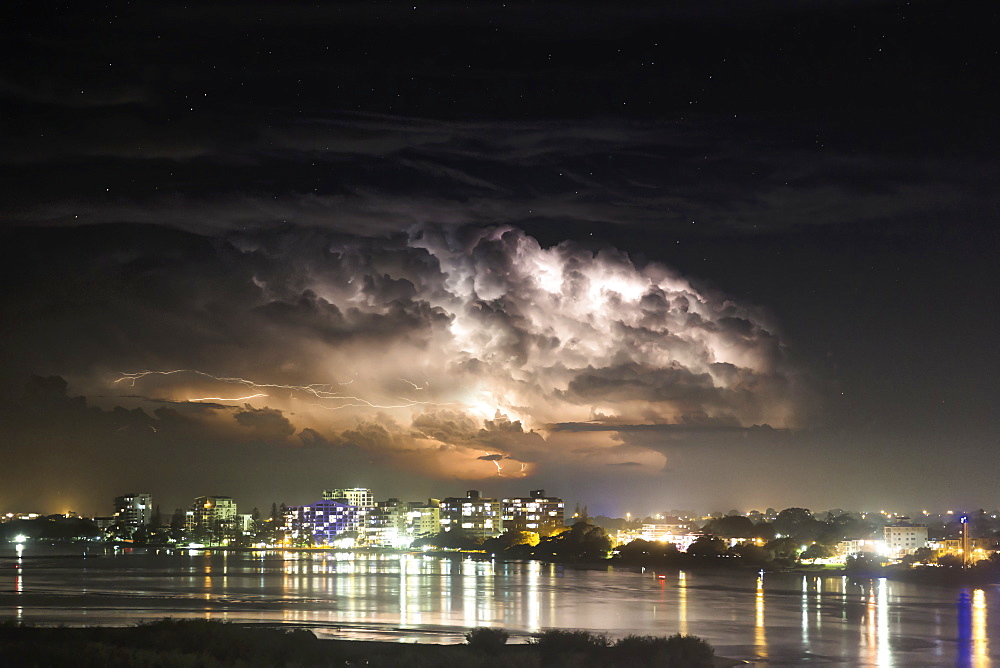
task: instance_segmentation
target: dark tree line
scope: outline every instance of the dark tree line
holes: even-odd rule
[[[536,559],[561,562],[593,561],[608,558],[613,543],[603,528],[584,521],[579,521],[571,526],[544,537],[529,532],[509,531],[496,537],[485,539],[472,538],[460,529],[439,533],[434,536],[416,541],[414,547],[428,546],[444,549],[474,550],[514,559]]]

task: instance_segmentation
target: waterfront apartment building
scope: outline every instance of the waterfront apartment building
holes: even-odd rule
[[[114,521],[119,524],[137,527],[149,524],[152,517],[153,509],[151,495],[143,493],[136,493],[119,496],[114,499]]]
[[[365,543],[370,546],[383,547],[407,547],[416,539],[435,535],[441,530],[440,515],[440,502],[430,498],[426,504],[418,502],[404,502],[394,498],[374,503],[374,507],[368,510],[365,516],[363,534]]]
[[[440,507],[440,515],[441,527],[443,531],[461,530],[471,538],[489,538],[499,535],[503,532],[502,505],[500,501],[494,498],[482,498],[478,490],[469,490],[466,497],[449,497],[442,500]]]
[[[351,536],[356,537],[361,530],[361,510],[356,506],[333,500],[322,500],[312,503],[309,520],[311,524],[314,544],[319,545],[330,545],[337,539]]]
[[[234,536],[238,529],[237,524],[237,506],[231,497],[221,496],[198,496],[186,514],[186,528],[190,531],[200,534],[203,539],[216,542],[224,538]]]
[[[913,553],[916,549],[927,546],[928,533],[926,525],[915,525],[905,522],[884,526],[884,540],[887,553],[892,557],[899,557]]]
[[[340,500],[324,499],[308,505],[286,508],[282,531],[289,544],[297,546],[317,546],[332,545],[337,539],[357,539],[361,529],[360,520],[360,509]]]
[[[426,504],[410,502],[406,520],[407,532],[413,539],[433,536],[441,531],[440,500],[431,498]]]
[[[412,540],[412,536],[407,536],[407,513],[409,509],[409,504],[393,497],[385,501],[376,502],[366,515],[364,533],[366,544],[378,547],[400,547],[408,545]]]
[[[502,525],[504,530],[525,531],[538,533],[542,535],[549,535],[564,526],[565,507],[562,498],[545,496],[545,490],[532,490],[529,497],[505,498],[502,502]]]
[[[653,523],[643,523],[639,535],[642,540],[653,542],[674,542],[675,537],[693,533],[685,525],[681,524]]]

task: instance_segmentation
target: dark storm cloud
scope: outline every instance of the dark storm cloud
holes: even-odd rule
[[[363,280],[362,291],[378,303],[386,305],[387,313],[372,313],[353,308],[343,312],[336,306],[319,297],[309,290],[305,290],[294,302],[282,301],[271,301],[256,308],[268,323],[277,327],[301,330],[304,334],[332,343],[341,343],[351,339],[368,341],[408,337],[414,340],[422,337],[421,329],[432,330],[436,319],[445,325],[450,319],[442,310],[428,307],[425,303],[414,302],[409,299],[386,299],[391,293],[375,287],[378,279],[367,275]]]
[[[307,447],[317,447],[330,445],[329,440],[312,428],[305,428],[300,432],[298,436],[303,445]]]
[[[266,408],[256,409],[247,404],[243,410],[236,412],[234,416],[235,421],[252,432],[253,438],[267,441],[282,440],[291,435],[295,432],[295,428],[280,410]]]
[[[669,435],[673,434],[687,436],[693,434],[708,436],[715,434],[776,433],[785,430],[776,430],[767,425],[756,425],[745,427],[736,424],[731,420],[720,420],[704,419],[695,417],[676,424],[627,424],[612,422],[561,423],[547,426],[554,431],[585,432],[613,432],[625,434],[648,433],[657,438],[661,435]]]
[[[56,82],[51,79],[34,80],[29,84],[0,78],[0,96],[23,102],[60,107],[80,108],[93,107],[111,107],[146,102],[149,96],[147,92],[138,87],[103,87],[97,90],[80,89],[80,82]]]
[[[691,400],[697,403],[716,400],[718,390],[708,374],[694,374],[682,367],[653,369],[634,364],[598,369],[589,368],[577,374],[569,383],[567,394],[577,400],[589,401],[603,399],[614,402],[626,400],[669,401]]]
[[[470,442],[476,437],[477,431],[480,427],[473,418],[463,411],[445,409],[436,411],[426,411],[414,417],[411,426],[413,430],[423,436],[446,442]]]
[[[669,244],[734,235],[758,238],[813,229],[846,229],[846,221],[863,233],[879,236],[897,235],[917,222],[932,225],[956,209],[967,209],[972,219],[1000,209],[994,189],[969,187],[984,182],[995,169],[989,162],[958,161],[944,154],[917,162],[886,149],[835,144],[818,152],[766,123],[758,128],[753,121],[715,120],[712,131],[692,125],[580,123],[567,130],[558,124],[433,122],[397,117],[345,118],[320,131],[307,125],[297,145],[282,145],[281,138],[263,138],[250,120],[243,140],[197,142],[197,134],[213,135],[211,126],[181,140],[161,137],[144,143],[119,119],[107,119],[107,132],[86,133],[95,147],[55,138],[39,148],[41,162],[63,159],[52,151],[82,151],[81,155],[115,155],[106,178],[74,194],[13,204],[14,219],[27,223],[117,220],[163,224],[195,230],[265,228],[288,221],[340,231],[380,235],[419,225],[515,224],[556,242],[566,235],[587,240],[593,232],[605,239],[617,233],[635,234],[654,225]],[[177,175],[202,173],[217,185],[208,193]],[[151,185],[138,189],[131,184],[137,174]],[[261,171],[281,175],[257,185]],[[28,154],[18,149],[6,155],[21,162]],[[361,132],[371,146],[361,147],[353,136]],[[168,167],[161,158],[181,161]]]
[[[8,220],[51,223],[120,221],[160,223],[201,230],[268,226],[284,221],[379,234],[417,224],[515,224],[549,242],[657,229],[662,244],[737,233],[750,236],[811,226],[894,229],[916,219],[930,225],[957,207],[980,217],[997,210],[990,133],[968,132],[989,115],[952,114],[948,104],[985,99],[990,89],[974,75],[986,60],[974,26],[960,22],[967,50],[941,53],[925,46],[960,21],[937,2],[899,9],[891,3],[826,2],[806,8],[789,2],[747,7],[634,3],[457,8],[451,5],[310,7],[259,3],[154,7],[126,12],[67,8],[55,14],[23,8],[10,19],[10,64],[0,91],[11,104],[7,133]]]

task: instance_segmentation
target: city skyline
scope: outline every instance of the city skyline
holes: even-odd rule
[[[437,489],[483,489],[495,497],[543,487],[610,517],[651,508],[990,508],[998,505],[998,269],[996,96],[990,84],[997,58],[983,9],[958,12],[948,3],[831,1],[722,9],[693,2],[661,7],[638,3],[335,6],[200,4],[113,10],[20,8],[5,20],[7,67],[0,78],[11,142],[0,158],[0,267],[5,285],[0,350],[0,508],[29,507],[39,498],[52,512],[93,509],[127,488],[191,498],[216,491],[240,498],[308,503],[305,490],[363,486],[419,500]]]
[[[431,496],[416,499],[397,494],[392,490],[374,490],[367,488],[343,488],[299,493],[293,502],[283,498],[252,502],[229,494],[200,492],[194,499],[181,497],[175,493],[166,495],[167,503],[161,503],[161,497],[147,492],[120,493],[103,505],[116,510],[111,516],[134,513],[133,506],[142,508],[143,524],[148,523],[148,517],[158,511],[164,524],[172,514],[197,506],[205,497],[230,499],[246,514],[255,509],[265,518],[275,506],[293,507],[310,505],[316,502],[347,499],[348,504],[361,508],[394,501],[419,505],[448,499],[483,498],[507,501],[535,497],[552,497],[564,504],[566,521],[578,517],[603,517],[607,519],[630,521],[668,517],[686,520],[704,520],[733,515],[766,518],[787,509],[803,509],[818,517],[828,514],[852,514],[864,519],[881,515],[885,521],[916,520],[958,521],[962,517],[983,513],[995,519],[1000,513],[1000,508],[980,503],[966,507],[942,508],[919,506],[908,507],[899,505],[876,508],[852,506],[847,503],[829,507],[810,507],[800,503],[787,506],[764,505],[757,507],[723,508],[717,504],[704,507],[685,506],[644,508],[640,505],[618,514],[606,514],[600,506],[591,512],[587,499],[566,500],[559,494],[548,494],[546,489],[515,489],[511,495],[493,494],[487,486],[482,489],[465,489],[449,488],[432,490]],[[107,508],[91,509],[66,509],[54,512],[36,512],[45,505],[37,502],[24,508],[0,508],[0,517],[8,519],[20,516],[42,517],[48,515],[74,516],[88,518],[108,517]]]

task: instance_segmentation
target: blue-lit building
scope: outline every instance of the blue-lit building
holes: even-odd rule
[[[357,533],[360,528],[360,509],[356,506],[333,500],[322,500],[312,504],[312,521],[314,544],[319,545],[330,543],[337,537],[350,532]]]
[[[288,508],[286,512],[284,531],[290,542],[296,545],[323,545],[332,544],[335,539],[349,535],[356,535],[360,528],[361,511],[357,506],[331,499],[318,501],[310,505]]]

